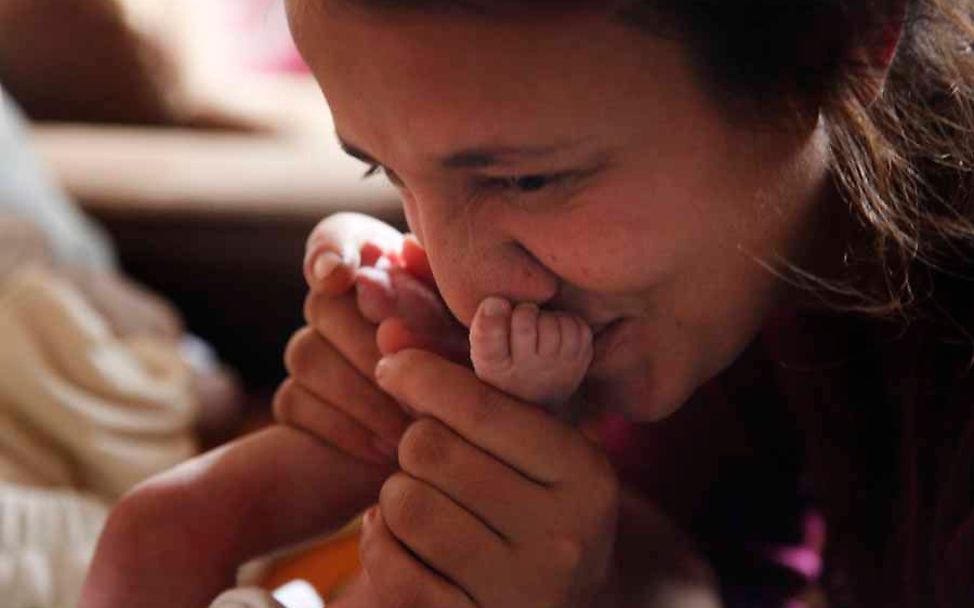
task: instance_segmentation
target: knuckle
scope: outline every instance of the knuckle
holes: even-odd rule
[[[400,473],[393,476],[386,481],[380,492],[379,502],[384,516],[390,528],[400,534],[415,531],[422,527],[428,516],[429,510],[429,503],[426,488],[419,482],[404,474]]]
[[[394,588],[389,595],[388,605],[392,608],[429,608],[430,604],[426,599],[423,589],[416,585],[411,585],[404,582],[400,582],[394,585]]]
[[[381,586],[377,590],[381,596],[383,605],[389,608],[426,608],[430,605],[425,600],[424,590],[409,580],[400,570],[378,543],[372,541],[366,534],[360,542],[360,557],[363,567],[368,573],[371,580],[379,582]]]
[[[568,536],[561,536],[551,539],[547,551],[549,565],[559,578],[569,578],[582,568],[585,554],[584,544],[576,538]]]
[[[450,462],[452,438],[449,431],[439,422],[431,419],[421,419],[410,426],[404,434],[400,442],[399,449],[400,465],[407,471],[418,472],[435,467],[442,467]]]
[[[337,306],[342,298],[347,298],[348,296],[338,296],[315,292],[308,295],[305,300],[304,309],[305,322],[320,332],[326,333],[333,327],[332,319]]]
[[[313,293],[309,293],[304,300],[303,309],[303,315],[305,322],[313,326],[316,313],[319,307],[319,303],[322,297],[320,294]]]
[[[272,403],[272,409],[274,418],[277,422],[286,423],[290,418],[293,411],[293,407],[295,395],[296,385],[293,379],[287,378],[281,384],[275,392]]]
[[[295,332],[286,346],[284,361],[285,367],[289,374],[299,377],[305,375],[313,368],[314,360],[314,354],[317,337],[311,327],[305,327]]]

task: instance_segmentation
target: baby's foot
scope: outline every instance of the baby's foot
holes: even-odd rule
[[[512,304],[503,298],[491,297],[482,302],[472,322],[470,335],[471,357],[477,377],[525,401],[553,406],[562,404],[570,398],[578,388],[591,361],[593,352],[591,329],[584,321],[567,313],[540,311],[535,304],[521,304],[512,309]]]

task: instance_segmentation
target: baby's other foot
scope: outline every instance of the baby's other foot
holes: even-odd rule
[[[534,304],[521,304],[515,307],[504,298],[490,297],[482,302],[472,322],[470,335],[471,357],[476,374],[480,379],[525,401],[553,406],[566,402],[578,388],[591,361],[593,353],[591,330],[587,323],[568,313],[542,311]]]

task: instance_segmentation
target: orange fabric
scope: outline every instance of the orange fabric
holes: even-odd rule
[[[358,556],[360,529],[356,526],[351,530],[327,539],[309,549],[279,561],[261,583],[262,588],[272,591],[293,580],[303,580],[309,583],[326,602],[335,599],[348,585],[359,571],[360,567]]]

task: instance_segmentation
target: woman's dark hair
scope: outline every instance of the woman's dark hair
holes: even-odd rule
[[[493,18],[522,15],[526,11],[606,10],[608,4],[623,21],[658,34],[677,36],[683,39],[705,81],[719,90],[736,111],[811,108],[819,111],[830,139],[833,182],[856,220],[855,238],[849,239],[843,278],[817,276],[789,266],[787,275],[821,295],[831,305],[882,316],[910,316],[917,300],[929,295],[933,273],[965,274],[968,255],[974,253],[974,25],[974,0],[619,0],[615,2],[483,0],[346,0],[349,4],[394,10],[461,11]],[[885,82],[878,82],[876,66],[886,61],[898,34],[902,33]]]

